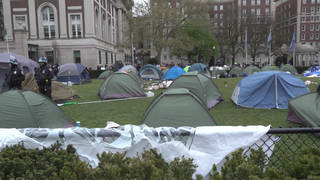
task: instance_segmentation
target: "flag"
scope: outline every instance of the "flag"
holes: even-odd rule
[[[244,48],[246,52],[247,50],[247,29],[245,30],[244,41]]]
[[[270,49],[270,44],[272,40],[271,31],[270,29],[270,32],[267,38],[267,41],[265,51],[267,55],[268,52],[269,47]]]
[[[290,51],[293,51],[295,48],[295,43],[296,39],[295,35],[296,31],[294,31],[293,34],[292,39],[290,45]]]

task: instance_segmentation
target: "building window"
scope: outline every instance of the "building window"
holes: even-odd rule
[[[82,64],[81,63],[81,57],[80,50],[75,50],[77,51],[73,51],[74,61],[76,63]]]
[[[305,40],[305,34],[303,32],[301,35],[301,40]]]
[[[317,0],[318,5],[320,2],[320,0]]]
[[[316,40],[319,40],[319,34],[317,32],[316,36]]]
[[[214,18],[217,19],[218,15],[219,14],[214,14]]]
[[[306,12],[306,7],[303,7],[302,10],[302,14],[305,14]]]
[[[251,5],[255,5],[255,0],[251,0]]]
[[[243,15],[246,15],[246,9],[243,9],[242,12]]]
[[[251,9],[251,15],[254,15],[255,13],[255,9]]]
[[[315,0],[311,0],[311,3],[314,4],[315,2]]]
[[[310,24],[310,31],[314,31],[314,24]]]
[[[176,7],[179,7],[180,5],[180,3],[178,2],[176,2]]]
[[[14,18],[14,22],[15,20],[14,25],[14,29],[17,30],[25,30],[27,29],[26,22],[26,16],[22,15],[15,15]]]
[[[223,14],[221,12],[220,17],[221,20],[223,18]]]
[[[319,6],[317,7],[317,14],[320,13],[320,7]],[[320,3],[319,1],[318,3]],[[320,0],[319,0],[320,1]]]
[[[306,1],[308,0],[302,0],[302,4],[306,4]]]
[[[305,19],[304,15],[302,18],[301,16],[301,21],[304,22],[305,22],[306,17]]]
[[[223,5],[220,5],[220,10],[223,10]]]
[[[316,16],[316,21],[319,22],[320,20],[320,16]]]
[[[114,63],[113,58],[113,53],[111,53],[111,64],[113,64]]]
[[[246,0],[242,0],[242,5],[245,6],[246,6]]]
[[[44,34],[45,39],[46,38],[54,38],[55,36],[55,24],[54,13],[53,8],[47,6],[42,9],[42,22]]]
[[[71,27],[72,32],[72,36],[73,38],[77,38],[81,37],[81,20],[80,15],[70,15]]]
[[[315,12],[315,7],[311,7],[311,14],[314,14]]]
[[[305,31],[305,27],[304,23],[301,27],[301,30],[304,31]]]
[[[45,53],[46,59],[47,57],[48,64],[53,64],[54,62],[54,55],[53,51],[46,51]]]
[[[268,6],[270,2],[269,0],[265,0],[266,7],[267,6]]]
[[[260,14],[260,9],[258,9],[260,8],[256,9],[256,14],[258,17],[261,13]]]
[[[310,40],[313,40],[314,38],[314,34],[312,33],[310,33]]]
[[[98,57],[99,55],[98,59],[99,57],[99,64],[102,64],[101,59],[101,51],[99,50],[98,54],[99,52]]]
[[[265,14],[268,15],[270,15],[269,8],[266,8],[265,10]]]
[[[257,5],[260,5],[260,0],[257,0]]]
[[[214,5],[214,10],[217,11],[218,10],[218,6],[216,5]]]
[[[316,24],[316,31],[319,31],[320,29],[320,24]]]
[[[314,21],[314,16],[310,16],[310,20],[311,22]]]

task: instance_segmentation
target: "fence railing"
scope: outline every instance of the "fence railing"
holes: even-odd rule
[[[270,166],[281,166],[283,162],[282,161],[284,156],[288,156],[293,155],[299,150],[306,147],[313,147],[320,148],[320,128],[271,128],[268,132],[264,139],[252,145],[248,150],[252,149],[256,149],[259,147],[263,147],[263,151],[268,155],[267,159]]]

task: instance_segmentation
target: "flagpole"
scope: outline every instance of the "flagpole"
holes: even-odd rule
[[[247,45],[247,28],[247,26],[245,31],[246,31],[245,33],[246,37],[245,36],[246,40],[246,43],[245,41],[246,44],[245,43],[246,48],[245,47],[246,53],[246,65],[248,65],[248,58],[247,57],[248,55],[247,48],[248,50]]]
[[[269,62],[270,64],[268,65],[272,65],[271,58],[271,54],[272,42],[272,38],[271,39],[269,50]],[[271,31],[271,25],[270,27],[270,36],[272,37],[272,33],[271,35],[272,32]]]
[[[294,47],[293,54],[293,66],[294,68],[296,63],[295,62],[295,55],[296,47]]]
[[[7,50],[8,54],[10,51],[9,50],[8,37],[6,34],[6,42]]]

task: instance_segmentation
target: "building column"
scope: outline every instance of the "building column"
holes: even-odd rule
[[[6,31],[8,40],[13,40],[13,30],[12,21],[11,6],[10,1],[6,0],[2,1],[3,3],[3,12],[4,24]]]
[[[83,9],[84,7],[84,11],[85,31],[85,37],[95,37],[95,23],[93,19],[94,19],[94,14],[95,12],[93,2],[95,1],[89,0],[84,0],[84,4]]]
[[[65,0],[59,0],[59,13],[60,25],[59,23],[60,31],[60,38],[67,38],[67,30],[66,17],[67,19],[66,12],[66,7]]]
[[[123,40],[122,41],[122,36],[123,34],[122,35],[123,31],[123,26],[122,22],[123,24],[122,19],[123,21],[122,16],[122,12],[123,14],[122,9],[118,9],[118,18],[119,30],[118,28],[119,36],[119,40],[120,44]]]
[[[35,14],[37,10],[35,8],[35,1],[33,0],[28,0],[28,4],[29,10],[28,9],[29,15],[29,26],[30,24],[29,29],[30,39],[37,39],[37,29],[36,18],[36,14]]]

